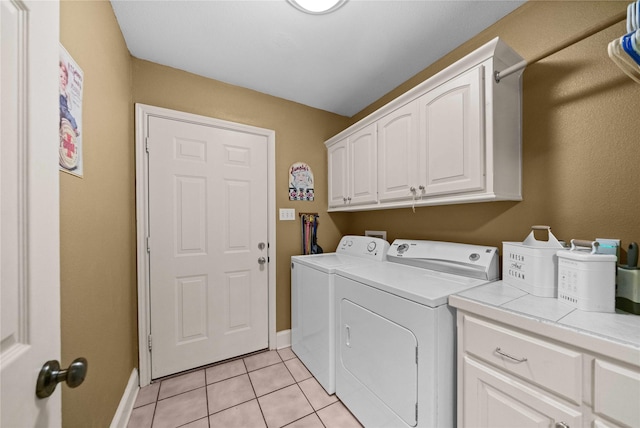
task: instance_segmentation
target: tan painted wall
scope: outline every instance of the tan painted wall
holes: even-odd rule
[[[326,215],[327,203],[326,183],[327,179],[327,161],[323,142],[346,126],[347,118],[268,95],[194,75],[186,72],[145,61],[133,59],[134,95],[135,102],[187,112],[274,130],[276,134],[276,208],[295,208],[297,212],[318,212],[322,216],[319,231],[319,242],[321,246],[326,242],[334,242],[334,249],[348,215],[330,217]],[[277,302],[276,331],[290,329],[290,257],[301,252],[299,221],[277,221],[276,230],[277,254]],[[298,161],[307,162],[313,170],[317,189],[315,201],[288,201],[288,169],[291,164]]]
[[[61,299],[62,365],[66,367],[77,356],[88,358],[88,375],[83,385],[75,390],[62,386],[63,410],[63,427],[104,427],[110,424],[133,368],[137,366],[137,341],[135,232],[133,122],[131,59],[109,2],[62,1],[61,7],[60,41],[84,71],[83,127],[84,177],[80,178],[60,172],[61,224]]]
[[[62,365],[81,355],[89,358],[89,375],[84,385],[76,390],[63,388],[63,426],[106,426],[111,421],[132,369],[137,366],[133,101],[199,114],[276,130],[277,154],[277,207],[321,213],[320,245],[332,251],[343,233],[362,233],[365,229],[388,230],[390,241],[397,237],[451,240],[500,246],[502,240],[522,240],[532,224],[547,223],[560,238],[620,237],[625,243],[640,239],[640,224],[636,216],[640,203],[640,157],[638,151],[640,88],[615,68],[606,55],[606,42],[623,33],[622,23],[527,69],[524,76],[524,201],[418,208],[415,215],[408,209],[360,213],[326,214],[326,152],[322,142],[347,126],[417,84],[498,34],[526,59],[612,14],[623,10],[627,2],[530,2],[396,89],[351,120],[276,98],[129,57],[109,2],[65,1],[61,5],[61,42],[85,71],[84,126],[85,176],[80,179],[61,172]],[[289,256],[300,253],[298,222],[277,222],[277,331],[290,328],[290,295]],[[288,165],[296,161],[306,161],[313,167],[318,190],[315,202],[289,202],[286,195]]]
[[[342,232],[362,234],[365,229],[388,230],[388,239],[403,238],[445,240],[492,245],[502,249],[501,241],[523,240],[533,224],[548,224],[557,237],[567,240],[574,238],[620,238],[624,250],[631,240],[640,241],[640,120],[640,86],[621,72],[607,56],[607,45],[609,41],[624,34],[625,26],[620,23],[527,68],[523,80],[523,201],[485,203],[419,208],[414,215],[410,209],[402,209],[350,214],[348,228]],[[358,120],[496,36],[500,37],[525,58],[531,58],[607,18],[625,10],[628,2],[578,2],[537,1],[528,3],[419,74],[353,118]]]

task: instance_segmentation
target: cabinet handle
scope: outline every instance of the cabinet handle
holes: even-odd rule
[[[350,327],[349,325],[345,325],[346,335],[346,340],[345,342],[346,346],[350,347],[351,345],[351,334]]]
[[[555,428],[571,428],[566,423],[562,422],[558,422],[555,424]]]
[[[415,193],[416,192],[416,188],[412,186],[411,188],[410,186],[410,191],[411,193]]]
[[[347,198],[345,197],[343,197],[343,203],[346,203],[347,202]]]
[[[352,198],[350,197],[349,197],[346,199],[350,202]]]
[[[515,357],[509,354],[502,351],[500,347],[495,348],[495,352],[502,356],[506,357],[512,360],[513,361],[520,363],[528,361],[526,357],[520,358]]]
[[[423,193],[425,190],[425,186],[421,185],[419,187],[419,191],[420,189]]]

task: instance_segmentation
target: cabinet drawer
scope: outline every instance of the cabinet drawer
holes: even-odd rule
[[[640,426],[640,372],[631,370],[623,367],[600,360],[594,361],[594,410],[597,414],[613,420],[626,426],[636,427]]]
[[[583,423],[580,407],[560,402],[547,394],[533,389],[529,385],[473,359],[467,357],[463,359],[464,369],[464,392],[462,421],[458,421],[460,427],[486,428],[501,427],[534,428],[567,426],[575,428],[587,425]]]
[[[576,404],[580,404],[582,392],[582,358],[581,354],[540,339],[510,330],[506,328],[465,315],[464,320],[464,351],[503,369],[507,372],[516,375],[569,400]]]

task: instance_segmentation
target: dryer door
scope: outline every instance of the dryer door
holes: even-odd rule
[[[347,299],[342,299],[339,304],[340,318],[340,363],[352,378],[350,383],[369,390],[409,426],[415,426],[417,422],[417,360],[416,356],[418,343],[416,338],[410,330]]]

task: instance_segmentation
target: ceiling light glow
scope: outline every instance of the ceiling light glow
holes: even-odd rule
[[[287,0],[289,3],[298,9],[306,13],[315,14],[323,14],[333,12],[344,4],[347,0]]]

